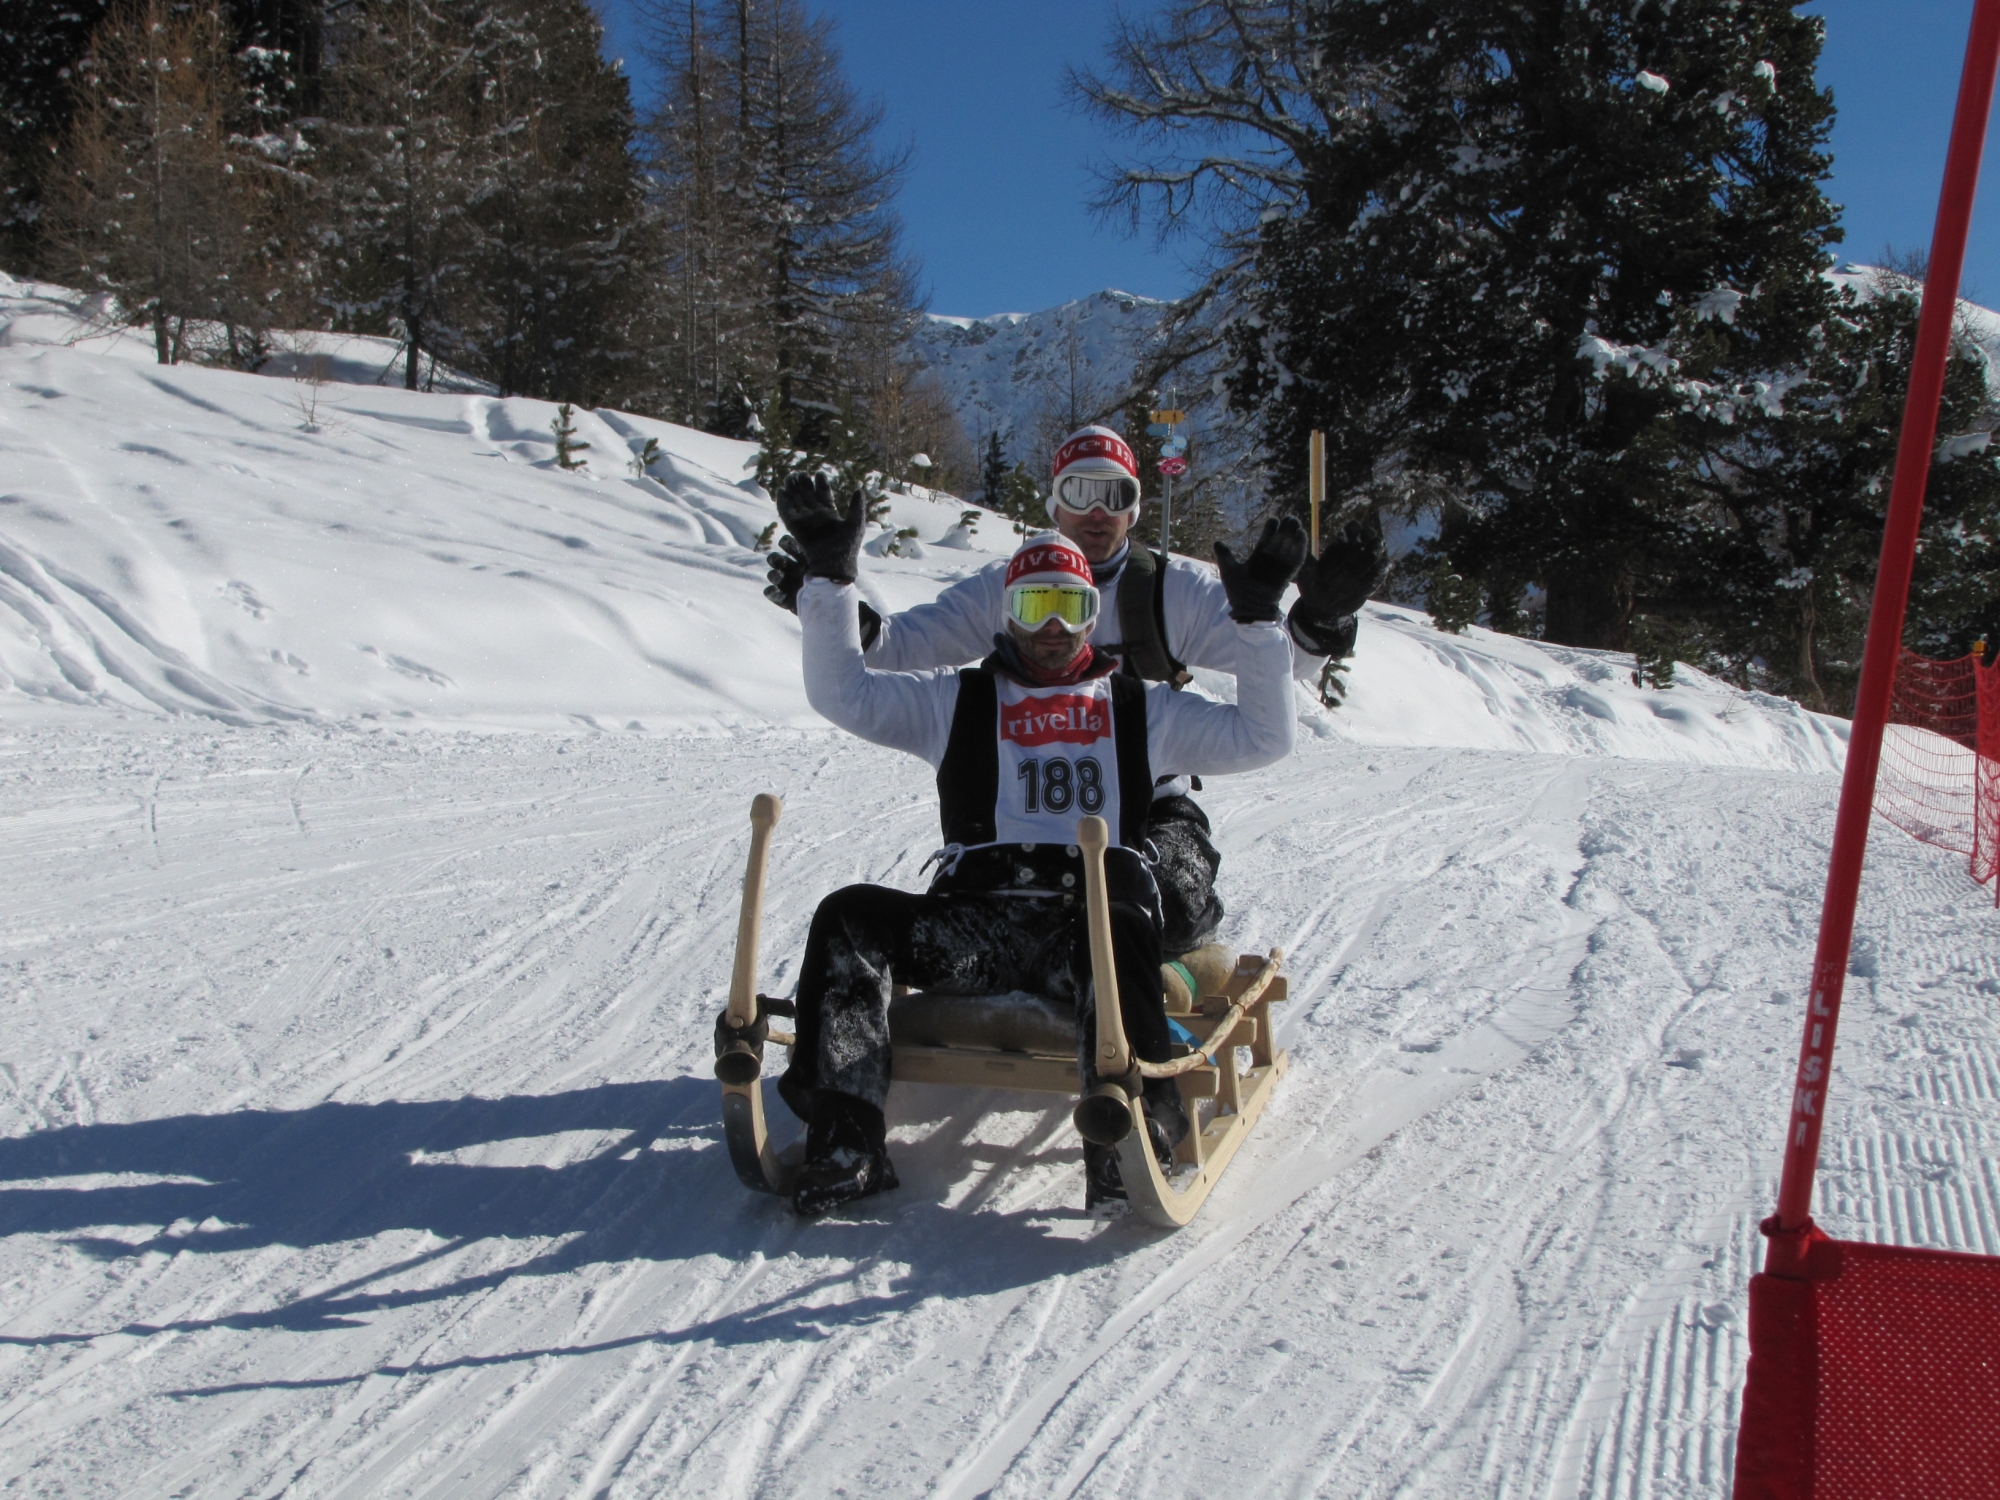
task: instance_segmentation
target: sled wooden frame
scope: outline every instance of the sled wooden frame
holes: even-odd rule
[[[1133,1211],[1152,1225],[1177,1229],[1193,1219],[1261,1116],[1289,1059],[1275,1043],[1270,1007],[1288,996],[1279,951],[1240,957],[1219,995],[1201,996],[1173,1018],[1197,1039],[1190,1054],[1165,1064],[1141,1064],[1129,1054],[1116,997],[1102,859],[1109,834],[1101,818],[1080,822],[1094,978],[1097,995],[1099,1070],[1130,1112],[1131,1128],[1115,1148]],[[1077,1062],[1074,1055],[899,1043],[892,1048],[891,1080],[1077,1096]],[[721,1085],[724,1128],[731,1161],[740,1179],[751,1188],[789,1198],[796,1180],[801,1146],[775,1151],[767,1130],[761,1077]],[[772,830],[783,810],[780,800],[767,792],[751,803],[752,834],[727,1014],[731,1026],[750,1025],[758,1009],[755,982],[765,879]],[[1180,1090],[1191,1128],[1174,1153],[1176,1169],[1170,1180],[1151,1151],[1139,1098],[1141,1076],[1173,1076]],[[770,1043],[789,1046],[794,1038],[772,1030]],[[1249,1050],[1249,1066],[1240,1066],[1238,1049]]]

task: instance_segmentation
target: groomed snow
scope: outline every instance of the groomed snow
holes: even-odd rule
[[[577,414],[591,472],[557,472],[544,403],[331,385],[319,434],[301,431],[298,382],[146,364],[144,348],[65,348],[56,291],[15,286],[0,349],[0,667],[0,1492],[55,1496],[410,1496],[1725,1495],[1742,1361],[1743,1284],[1757,1257],[1823,872],[1844,726],[1701,678],[1658,694],[1633,687],[1627,659],[1433,627],[1407,610],[1371,608],[1341,710],[1302,705],[1302,750],[1280,768],[1210,782],[1233,945],[1286,948],[1293,1073],[1199,1221],[1177,1236],[1087,1219],[1066,1108],[900,1085],[891,1110],[900,1191],[812,1225],[737,1185],[721,1150],[708,1032],[726,988],[751,793],[781,792],[761,983],[788,990],[817,896],[857,878],[912,888],[937,834],[925,768],[831,733],[803,705],[794,622],[759,598],[769,501],[743,478],[747,447],[612,413]],[[2000,1090],[2000,920],[1957,862],[1879,830],[1872,855],[1827,1142],[1820,1217],[1833,1232],[2000,1253],[1992,1100]],[[966,550],[867,560],[867,583],[886,607],[916,601],[1012,540],[989,518]],[[892,521],[935,543],[959,520],[954,500],[899,497]],[[669,456],[641,481],[625,465],[647,435]]]

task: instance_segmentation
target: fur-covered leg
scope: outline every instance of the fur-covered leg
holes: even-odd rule
[[[1199,947],[1213,936],[1225,912],[1214,888],[1221,857],[1210,837],[1210,824],[1203,810],[1187,795],[1158,798],[1152,805],[1145,835],[1159,857],[1152,871],[1159,888],[1165,953],[1172,957]]]

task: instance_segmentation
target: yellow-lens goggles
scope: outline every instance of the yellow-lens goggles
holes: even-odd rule
[[[1037,585],[1020,585],[1009,591],[1009,609],[1012,620],[1033,631],[1052,618],[1059,620],[1072,634],[1094,622],[1099,608],[1099,591],[1091,586]]]

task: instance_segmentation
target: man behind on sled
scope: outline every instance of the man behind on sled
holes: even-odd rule
[[[886,1148],[890,986],[968,995],[1027,991],[1076,1008],[1082,1089],[1095,1086],[1092,993],[1077,819],[1101,815],[1112,833],[1106,868],[1121,1015],[1133,1053],[1145,1061],[1167,1061],[1170,1043],[1162,995],[1159,896],[1142,847],[1156,777],[1251,770],[1284,758],[1295,736],[1291,645],[1279,625],[1279,599],[1306,550],[1298,522],[1268,523],[1261,545],[1245,560],[1216,547],[1237,635],[1237,704],[1227,705],[1115,672],[1118,662],[1091,650],[1100,602],[1085,555],[1054,532],[1028,539],[1009,565],[991,653],[977,668],[907,672],[874,671],[864,665],[854,587],[865,509],[858,494],[843,518],[827,492],[817,508],[825,524],[800,528],[809,576],[798,598],[808,701],[830,721],[869,741],[915,754],[936,768],[944,843],[930,890],[920,895],[872,885],[847,886],[821,901],[811,925],[797,993],[797,1043],[778,1090],[807,1125],[806,1154],[794,1193],[794,1209],[809,1216],[898,1185]],[[1144,1085],[1148,1137],[1164,1165],[1189,1126],[1173,1082]],[[1086,1207],[1126,1198],[1114,1149],[1085,1143]]]

